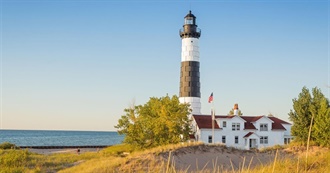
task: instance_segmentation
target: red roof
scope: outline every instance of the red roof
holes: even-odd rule
[[[269,118],[273,121],[275,122],[273,123],[272,124],[272,131],[273,129],[276,130],[285,130],[284,126],[281,124],[287,124],[291,125],[291,124],[275,117],[267,117]]]
[[[244,124],[244,129],[257,130],[257,128],[251,123],[253,122],[255,122],[264,116],[242,116],[240,117],[246,121]]]
[[[245,122],[244,125],[244,129],[255,130],[257,130],[255,126],[250,122]]]
[[[253,132],[249,132],[242,138],[245,138],[250,136],[254,133]]]
[[[212,119],[211,115],[193,115],[194,118],[196,122],[198,127],[201,129],[203,128],[210,129],[212,128]],[[216,129],[220,129],[217,123],[215,121],[214,123],[214,128]],[[217,116],[216,117],[217,119]]]
[[[211,115],[193,115],[198,127],[200,128],[204,128],[208,129],[212,128],[212,122]],[[255,122],[265,116],[241,116],[239,117],[243,119],[247,122],[244,123],[244,129],[255,130],[257,130],[257,128],[251,123]],[[275,117],[268,117],[270,116],[266,117],[273,121],[272,126],[272,130],[286,130],[282,124],[291,124]],[[232,118],[235,116],[225,115],[216,115],[215,118]],[[220,128],[216,122],[215,125],[215,129],[220,129]]]
[[[289,123],[278,118],[274,117],[269,117],[268,115],[268,118],[275,122],[277,122],[283,124],[287,124],[291,125],[291,123]]]

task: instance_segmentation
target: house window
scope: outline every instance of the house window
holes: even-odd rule
[[[232,123],[232,131],[239,131],[240,129],[240,123]]]
[[[226,121],[223,121],[223,127],[226,127]]]
[[[290,138],[284,138],[284,144],[289,144],[290,142]]]
[[[208,136],[208,143],[212,143],[212,136]]]
[[[226,136],[222,136],[222,143],[226,143]]]
[[[235,144],[238,144],[238,136],[235,136]]]
[[[261,136],[260,139],[260,144],[268,144],[268,136]]]
[[[268,131],[268,124],[260,124],[260,131]]]

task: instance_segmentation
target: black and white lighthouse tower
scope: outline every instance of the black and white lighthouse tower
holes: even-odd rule
[[[192,114],[201,114],[201,104],[200,99],[201,95],[200,88],[200,74],[199,69],[200,65],[199,58],[199,39],[201,32],[199,28],[197,28],[196,22],[196,18],[190,11],[184,18],[184,22],[183,29],[180,30],[180,36],[182,40],[181,66],[180,86],[180,90],[179,99],[181,103],[189,103],[191,106]]]

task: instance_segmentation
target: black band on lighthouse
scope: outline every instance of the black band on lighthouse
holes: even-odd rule
[[[200,97],[200,78],[199,69],[200,63],[196,61],[183,61],[185,62],[181,62],[181,66],[180,85],[180,97]]]

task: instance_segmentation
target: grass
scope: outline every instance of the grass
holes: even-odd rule
[[[0,149],[0,173],[15,172],[19,173],[20,172],[54,172],[73,166],[75,162],[85,160],[89,160],[97,157],[96,153],[85,153],[80,155],[67,153],[58,154],[44,155],[29,152],[26,150],[18,150],[14,149],[4,150]]]
[[[69,173],[82,172],[80,173],[89,172],[97,173],[108,172],[151,172],[149,173],[158,172],[168,172],[167,170],[173,170],[174,167],[169,165],[165,160],[160,159],[159,155],[163,153],[185,147],[200,145],[200,143],[180,143],[182,144],[177,144],[162,146],[157,147],[146,150],[138,150],[131,146],[127,145],[117,145],[104,149],[101,153],[101,157],[89,160],[77,166],[73,167],[60,171],[62,173]],[[128,155],[124,155],[124,153],[131,153]]]
[[[201,166],[193,171],[189,170],[189,166],[183,170],[175,170],[175,158],[171,155],[178,149],[188,147],[192,150],[198,149],[203,144],[197,143],[184,143],[182,144],[170,145],[158,147],[142,151],[138,150],[131,146],[122,144],[113,146],[94,153],[83,153],[79,155],[71,153],[67,153],[44,155],[29,152],[26,150],[17,150],[13,149],[5,150],[0,149],[0,173],[23,172],[58,172],[62,173],[85,172],[93,173],[122,172],[145,172],[150,173],[154,172],[167,173],[185,173],[189,172],[202,173],[284,173],[306,173],[317,173],[330,172],[330,150],[322,148],[311,148],[307,162],[305,159],[305,151],[300,151],[291,157],[283,157],[283,146],[275,146],[271,148],[265,148],[262,152],[268,152],[275,153],[273,162],[266,164],[253,167],[251,165],[253,159],[255,160],[258,158],[252,158],[249,160],[244,157],[241,164],[238,169],[233,167],[227,171],[220,165],[216,165],[217,161],[211,161],[207,164],[212,165],[212,169],[207,169],[206,166]]]
[[[326,151],[328,152],[322,152],[311,154],[308,159],[308,162],[306,162],[304,154],[299,154],[297,157],[289,159],[289,158],[277,160],[272,164],[262,166],[258,166],[253,169],[251,169],[251,172],[256,173],[267,172],[271,172],[280,173],[294,173],[292,172],[299,173],[307,172],[310,173],[323,173],[330,172],[330,151]],[[307,169],[304,168],[307,163]]]

